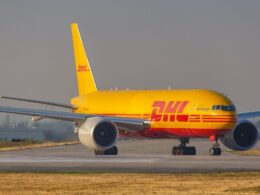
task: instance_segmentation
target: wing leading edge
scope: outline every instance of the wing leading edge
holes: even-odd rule
[[[237,115],[240,120],[243,119],[255,118],[260,117],[260,111],[253,111],[255,112],[250,112],[238,113]]]
[[[4,99],[13,100],[27,102],[40,104],[54,106],[65,108],[72,109],[76,108],[71,105],[65,104],[60,103],[52,102],[37,100],[28,99],[20,98],[12,97],[4,96],[0,96],[0,98]]]
[[[115,117],[98,115],[82,114],[67,112],[54,111],[42,110],[34,109],[22,108],[4,107],[0,106],[0,112],[5,113],[17,114],[33,116],[39,117],[46,118],[61,120],[76,122],[83,122],[89,118],[96,117],[101,117],[111,121],[115,123],[118,127],[124,129],[122,130],[137,132],[137,131],[141,131],[145,129],[149,126],[149,121],[141,119],[132,119],[119,117]]]

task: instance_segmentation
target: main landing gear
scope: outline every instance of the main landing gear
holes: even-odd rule
[[[210,148],[209,153],[211,156],[220,156],[222,151],[221,152],[221,148],[218,146],[220,146],[218,142],[219,137],[215,136],[213,138],[214,142],[213,146]],[[211,140],[213,139],[211,138],[210,138]]]
[[[94,151],[95,155],[117,155],[118,154],[118,150],[116,146],[114,146],[106,150],[96,150]]]
[[[181,138],[179,139],[181,143],[180,144],[180,145],[176,147],[175,145],[172,149],[172,155],[196,155],[196,148],[193,146],[189,147],[185,146],[189,143],[190,139],[188,138]]]

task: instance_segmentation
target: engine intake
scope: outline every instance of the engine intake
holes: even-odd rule
[[[258,130],[257,128],[252,122],[248,121],[243,121],[239,123],[238,123],[236,127],[233,130],[226,134],[221,137],[221,142],[227,147],[234,150],[248,150],[255,146],[256,143],[258,139]]]
[[[80,127],[79,130],[79,138],[81,143],[89,148],[103,150],[105,150],[111,147],[116,144],[118,137],[118,131],[117,127],[114,123],[103,118],[97,117],[87,119]]]

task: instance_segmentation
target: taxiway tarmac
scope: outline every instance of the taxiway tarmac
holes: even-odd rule
[[[17,151],[0,152],[0,171],[4,171],[21,172],[25,171],[36,172],[163,172],[167,173],[172,172],[206,172],[229,171],[251,171],[255,170],[260,171],[260,156],[246,156],[235,154],[228,152],[228,149],[222,146],[223,152],[222,156],[209,156],[208,151],[212,144],[207,140],[195,139],[189,144],[197,147],[197,156],[171,156],[171,147],[178,144],[178,140],[162,139],[156,140],[134,140],[120,141],[118,144],[119,152],[119,156],[95,156],[92,151],[79,144],[80,145],[72,145],[42,148],[29,149]],[[260,144],[258,143],[256,147],[260,149]]]

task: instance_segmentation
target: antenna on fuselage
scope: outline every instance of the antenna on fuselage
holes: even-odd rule
[[[229,94],[224,92],[222,92],[223,95],[227,97],[228,97]]]

